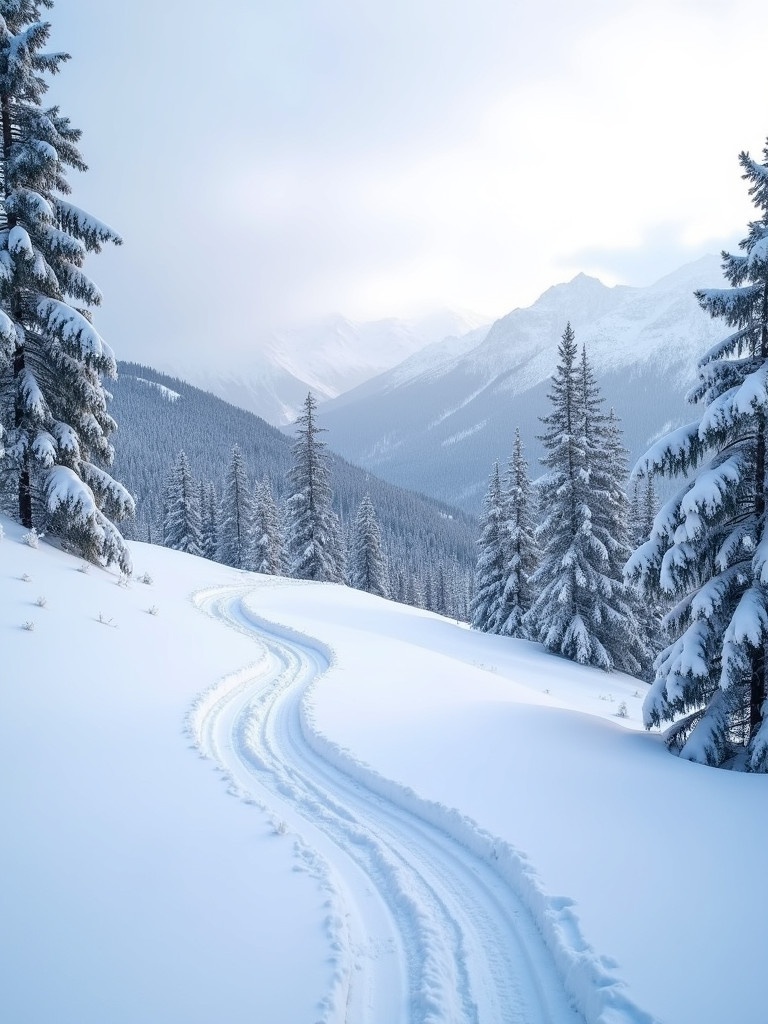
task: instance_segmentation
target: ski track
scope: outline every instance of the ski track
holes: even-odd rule
[[[310,641],[256,619],[244,602],[254,587],[231,587],[198,593],[193,600],[201,610],[254,639],[260,660],[205,692],[190,713],[188,727],[202,753],[216,760],[230,783],[230,792],[269,811],[276,831],[295,834],[298,861],[317,878],[327,897],[326,929],[333,953],[332,989],[318,1006],[318,1022],[333,1024],[584,1024],[563,987],[563,968],[546,945],[527,901],[481,856],[413,809],[414,794],[405,806],[362,781],[351,756],[324,757],[324,738],[311,734],[311,720],[303,703],[308,689],[330,664],[329,655]],[[617,998],[607,1013],[587,1013],[589,1019],[614,1022],[651,1020]],[[565,900],[556,925],[563,935],[574,918]],[[610,990],[614,979],[605,976],[595,983]]]

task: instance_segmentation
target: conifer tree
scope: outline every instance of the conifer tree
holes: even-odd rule
[[[515,637],[527,637],[527,632],[523,624],[523,618],[533,602],[530,580],[536,564],[536,545],[531,507],[531,488],[523,446],[518,428],[516,428],[514,444],[502,496],[502,519],[506,577],[503,593],[503,617],[499,630],[502,634]]]
[[[591,531],[605,551],[604,575],[618,583],[614,590],[618,598],[622,596],[623,568],[631,549],[628,536],[628,504],[625,487],[628,472],[626,451],[623,446],[621,427],[613,408],[607,415],[602,411],[603,400],[585,348],[582,348],[579,378],[581,413],[583,417],[583,446],[588,483],[588,492]]]
[[[202,552],[205,558],[216,561],[219,547],[218,529],[220,514],[220,505],[215,485],[211,481],[201,486],[201,542]]]
[[[254,503],[253,546],[250,561],[254,571],[269,575],[280,575],[283,571],[283,541],[278,511],[269,481],[265,480],[257,486]]]
[[[288,524],[286,543],[291,575],[297,578],[330,582],[342,582],[344,570],[340,523],[332,508],[329,460],[325,444],[317,436],[325,430],[316,424],[316,402],[310,392],[304,404],[304,411],[297,421],[297,439],[292,447],[293,465],[289,475],[290,495],[286,504]]]
[[[338,576],[337,582],[343,583],[347,581],[347,560],[346,553],[348,548],[347,531],[341,518],[331,507],[329,518],[329,527],[330,543],[329,550],[332,562],[335,563]]]
[[[412,607],[420,608],[423,607],[423,596],[420,581],[415,573],[412,572],[407,575],[406,582],[404,603]]]
[[[525,628],[548,648],[576,661],[609,670],[616,667],[637,673],[641,672],[642,644],[616,556],[628,550],[620,535],[616,538],[618,493],[610,471],[611,445],[600,405],[601,399],[585,354],[578,363],[575,337],[568,323],[559,348],[560,362],[551,383],[552,412],[542,419],[547,431],[540,438],[548,454],[541,461],[550,471],[539,483],[539,495],[544,518],[536,533],[542,551],[540,564],[531,581],[538,594],[524,621]]]
[[[677,601],[664,621],[673,638],[656,660],[656,677],[643,707],[647,726],[673,722],[667,734],[668,743],[688,759],[714,765],[731,764],[755,771],[768,772],[768,718],[766,702],[766,644],[768,640],[768,532],[766,528],[766,423],[768,411],[768,142],[760,164],[743,151],[738,158],[759,216],[749,224],[738,255],[723,252],[723,273],[730,287],[697,291],[702,308],[728,326],[727,336],[703,355],[698,364],[699,381],[688,397],[700,405],[696,419],[655,444],[639,463],[639,471],[668,475],[687,474],[679,492],[664,505],[656,517],[650,539],[635,553],[627,568],[651,594],[660,594]]]
[[[92,325],[90,311],[101,303],[101,294],[82,269],[87,252],[98,252],[106,242],[121,244],[114,231],[63,198],[70,192],[66,169],[87,170],[77,146],[81,134],[55,106],[43,107],[47,74],[55,74],[69,55],[45,52],[51,26],[40,19],[42,8],[52,8],[52,0],[0,0],[0,119],[2,123],[0,245],[0,415],[7,445],[0,469],[14,481],[20,522],[26,526],[40,526],[64,539],[88,559],[118,563],[125,572],[130,570],[130,556],[114,522],[134,513],[133,498],[106,471],[114,456],[109,437],[116,425],[108,413],[102,378],[116,376],[115,356]]]
[[[629,518],[630,506],[626,491],[626,482],[628,478],[627,451],[624,447],[621,425],[613,407],[604,422],[604,446],[597,451],[605,454],[605,492],[597,491],[597,503],[592,522],[605,527],[607,564],[604,572],[612,582],[611,606],[621,614],[609,644],[615,667],[648,680],[652,674],[653,659],[658,650],[661,633],[661,615],[658,605],[644,600],[637,586],[625,577],[624,570],[627,559],[633,550]],[[655,497],[652,489],[646,495],[646,502],[651,502]],[[646,505],[646,516],[650,506]]]
[[[504,517],[499,469],[497,462],[492,473],[480,520],[481,533],[478,542],[479,551],[475,574],[475,585],[471,605],[471,628],[490,633],[499,633],[506,618],[505,613],[504,591],[507,578],[507,558]]]
[[[237,568],[250,568],[249,560],[252,545],[253,511],[252,497],[240,448],[236,443],[232,449],[221,502],[221,514],[219,530],[219,558],[224,564]]]
[[[375,511],[369,495],[365,495],[359,507],[353,529],[351,547],[351,553],[349,573],[349,582],[352,587],[383,597],[389,597],[389,582],[386,560],[382,549],[380,531]]]
[[[640,587],[636,581],[629,580],[635,591],[635,600],[640,631],[645,643],[648,653],[642,677],[651,683],[655,677],[654,661],[666,644],[665,637],[664,620],[670,603],[658,588]],[[635,550],[647,542],[652,535],[655,517],[660,509],[652,474],[648,473],[641,478],[635,475],[629,516],[631,548]]]
[[[445,571],[442,561],[438,566],[434,579],[435,605],[434,610],[440,614],[444,615],[448,614],[448,601]]]
[[[591,577],[589,515],[587,495],[586,453],[584,449],[575,336],[569,323],[566,327],[558,351],[559,363],[552,381],[549,397],[552,407],[550,414],[541,419],[547,430],[540,438],[548,454],[541,460],[550,472],[539,481],[538,498],[544,517],[536,532],[541,551],[541,563],[531,579],[538,595],[523,622],[529,634],[554,650],[580,662],[610,667],[610,659],[600,644],[594,645],[589,629],[592,599],[587,580]]]
[[[166,491],[166,505],[164,527],[164,536],[165,546],[193,555],[202,555],[200,523],[199,490],[193,479],[186,455],[182,450],[179,455],[170,477]]]
[[[650,539],[652,532],[655,517],[659,510],[659,503],[654,484],[654,476],[650,473],[646,473],[641,477],[635,476],[633,482],[632,496],[630,507],[631,539],[635,549]]]

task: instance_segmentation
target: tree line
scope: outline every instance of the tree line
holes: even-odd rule
[[[322,582],[344,583],[381,597],[390,597],[445,613],[466,613],[468,592],[467,583],[456,592],[455,581],[439,565],[437,573],[417,577],[415,573],[392,572],[382,537],[377,513],[369,493],[364,494],[348,531],[333,507],[331,460],[317,418],[317,404],[310,392],[298,419],[285,500],[278,505],[268,478],[251,486],[239,445],[233,446],[221,497],[212,483],[194,480],[186,454],[180,452],[168,478],[164,495],[161,532],[154,540],[189,554],[200,555],[237,568]]]

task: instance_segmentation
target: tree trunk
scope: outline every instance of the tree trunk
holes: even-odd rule
[[[18,505],[20,522],[26,529],[31,529],[33,525],[31,485],[28,458],[25,453],[23,462],[20,468],[18,483]],[[16,382],[24,368],[24,349],[20,345],[15,349],[13,368],[14,382]],[[23,412],[17,396],[15,408],[15,426],[18,428],[22,426],[23,418]]]
[[[757,524],[757,543],[762,540],[765,530],[765,480],[766,458],[766,422],[764,413],[760,412],[757,418],[757,429],[755,471],[755,513]],[[749,727],[749,739],[754,738],[762,723],[766,689],[765,683],[766,663],[765,643],[756,650],[753,661],[750,688]],[[768,359],[768,281],[764,285],[760,353],[763,363]]]
[[[32,503],[30,475],[28,458],[25,453],[23,462],[20,468],[18,484],[18,503],[20,523],[28,529],[32,528]],[[13,139],[11,110],[8,95],[3,95],[0,99],[0,114],[2,118],[3,152],[3,189],[6,199],[8,194],[7,169],[9,164]],[[13,361],[13,375],[15,399],[14,412],[14,425],[18,429],[23,426],[24,413],[19,394],[18,382],[25,368],[25,349],[17,340]],[[10,305],[11,318],[16,325],[20,323],[18,298],[14,289]],[[6,214],[8,229],[15,227],[16,219],[13,214]]]
[[[765,697],[765,647],[763,643],[755,652],[752,663],[752,672],[750,684],[749,739],[753,738],[762,724],[763,708]],[[765,495],[764,491],[766,450],[765,439],[765,418],[760,414],[758,421],[755,473],[755,512],[758,525],[758,539],[764,533]]]

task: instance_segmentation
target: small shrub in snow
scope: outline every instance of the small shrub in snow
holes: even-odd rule
[[[126,574],[121,573],[116,582],[117,586],[126,589],[129,587],[130,577]]]
[[[31,582],[32,578],[29,574],[25,572],[20,578],[21,581],[26,582]]]
[[[33,621],[27,620],[22,624],[22,628],[27,631],[34,631],[35,625]]]
[[[78,571],[84,574],[88,574],[90,569],[89,563],[82,562],[78,568]]]
[[[158,615],[159,611],[159,608],[155,605],[151,605],[147,610],[148,614],[154,616]]]
[[[287,824],[282,819],[275,824],[274,828],[276,834],[281,836],[286,834],[287,830]]]
[[[35,528],[32,528],[31,530],[22,536],[21,541],[34,549],[38,549],[39,540],[40,538]]]
[[[37,607],[41,608],[45,608],[47,605],[47,598],[42,595],[36,599],[35,603]]]
[[[616,713],[617,717],[626,718],[628,717],[628,709],[626,701],[621,701],[617,709]]]
[[[137,577],[138,581],[146,585],[150,585],[153,583],[153,579],[148,572],[144,572],[143,574]]]
[[[100,611],[97,621],[102,624],[116,628],[116,624],[114,622],[112,618],[107,618]]]

